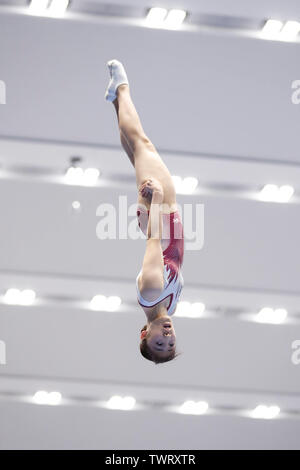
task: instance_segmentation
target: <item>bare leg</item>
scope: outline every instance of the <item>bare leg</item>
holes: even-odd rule
[[[168,169],[162,160],[154,146],[150,140],[146,135],[144,131],[139,117],[131,98],[128,85],[120,85],[117,91],[117,98],[114,102],[118,118],[120,132],[121,142],[124,148],[135,168],[136,172],[137,187],[150,177],[158,179],[162,184],[164,191],[164,204],[168,205],[170,211],[176,210],[176,195],[173,181]],[[139,202],[145,203],[144,199],[139,199]]]
[[[139,117],[136,109],[131,99],[128,85],[122,85],[117,88],[118,110],[118,118],[120,131],[124,134],[129,145],[132,151],[134,151],[139,140],[149,140],[146,135],[144,131]]]
[[[134,156],[132,150],[131,150],[127,141],[125,137],[120,130],[120,137],[121,143],[123,148],[127,154],[133,166],[134,166]],[[113,103],[115,107],[118,120],[119,123],[119,110],[118,99],[116,98],[113,102]]]

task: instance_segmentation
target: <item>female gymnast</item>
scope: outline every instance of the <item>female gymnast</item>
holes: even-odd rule
[[[137,298],[147,317],[147,324],[141,329],[140,344],[140,350],[142,355],[156,364],[169,361],[176,357],[176,337],[171,315],[174,314],[183,285],[181,270],[184,248],[183,229],[176,202],[176,195],[172,177],[153,144],[145,134],[135,107],[131,99],[127,75],[122,64],[116,60],[112,60],[107,63],[110,74],[110,80],[105,95],[106,100],[113,102],[117,114],[121,143],[135,170],[138,190],[138,207],[137,214],[139,227],[147,237],[146,248],[141,270],[136,280]]]

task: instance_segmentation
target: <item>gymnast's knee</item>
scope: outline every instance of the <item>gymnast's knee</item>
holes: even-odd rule
[[[133,142],[133,150],[135,157],[137,154],[137,156],[141,154],[141,152],[146,150],[152,152],[157,152],[154,145],[153,144],[149,138],[144,134],[140,134],[135,137],[135,138]]]

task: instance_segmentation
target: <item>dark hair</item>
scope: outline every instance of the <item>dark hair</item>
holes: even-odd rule
[[[148,359],[156,364],[167,362],[172,360],[180,354],[176,352],[176,350],[171,351],[170,355],[166,357],[163,358],[150,349],[147,342],[147,337],[145,337],[141,340],[140,345],[140,351],[144,358]],[[141,332],[147,329],[147,325],[145,325],[141,330]]]

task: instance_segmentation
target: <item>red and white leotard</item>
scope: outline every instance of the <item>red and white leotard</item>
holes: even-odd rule
[[[168,214],[162,214],[162,238],[161,243],[163,251],[164,271],[164,289],[156,300],[152,301],[146,301],[141,295],[138,286],[138,279],[141,273],[137,276],[136,283],[138,302],[143,307],[153,307],[162,301],[168,298],[169,302],[167,309],[168,315],[172,315],[175,311],[177,302],[178,302],[184,282],[181,272],[181,267],[183,262],[184,246],[184,241],[183,228],[179,212],[178,211]],[[149,213],[144,206],[139,205],[137,210],[138,224],[143,233],[147,236]]]

